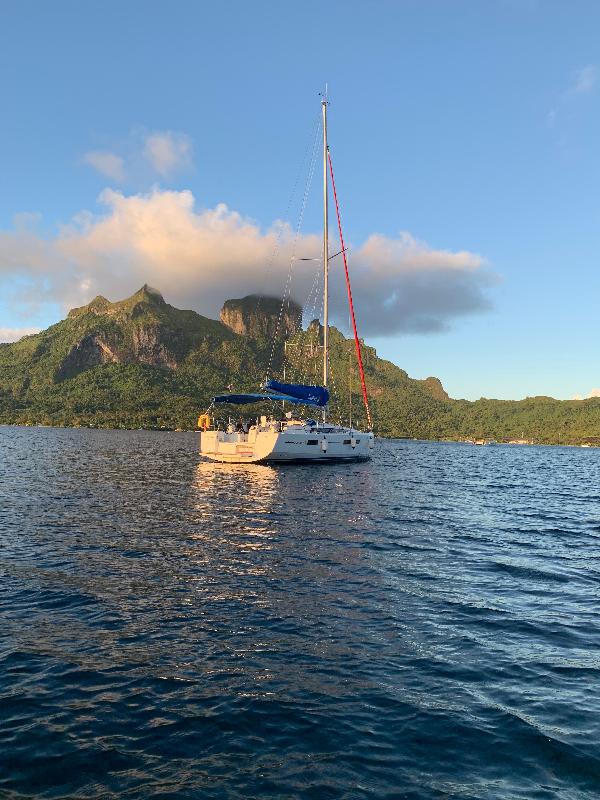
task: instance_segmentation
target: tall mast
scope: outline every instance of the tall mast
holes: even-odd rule
[[[327,99],[326,94],[322,101],[323,129],[323,189],[324,211],[323,246],[324,290],[324,303],[323,322],[324,326],[323,345],[323,384],[326,388],[328,384],[328,272],[328,167],[327,112]],[[323,413],[325,418],[325,409]]]

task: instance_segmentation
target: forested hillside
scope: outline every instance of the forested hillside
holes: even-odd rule
[[[0,423],[15,424],[81,425],[110,427],[193,428],[198,414],[207,408],[213,395],[233,386],[236,391],[256,391],[267,374],[297,380],[320,383],[322,329],[316,321],[303,330],[300,325],[300,309],[292,303],[285,306],[278,326],[279,300],[251,297],[225,303],[221,322],[169,306],[158,292],[145,286],[131,297],[115,304],[99,296],[88,305],[71,311],[66,319],[41,332],[11,344],[0,344]],[[364,359],[376,433],[385,436],[462,439],[466,438],[527,439],[543,442],[580,443],[600,436],[600,397],[579,401],[559,401],[544,396],[517,401],[481,400],[474,402],[450,399],[438,379],[415,380],[391,362],[378,358],[374,349],[365,345]],[[365,425],[352,342],[331,327],[331,418],[347,421],[351,412],[355,424]],[[246,413],[266,413],[273,409],[258,406],[245,409]],[[223,414],[240,412],[223,406]]]

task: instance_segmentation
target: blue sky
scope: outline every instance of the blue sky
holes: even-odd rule
[[[255,252],[239,285],[244,289],[272,243],[267,234],[274,221],[288,215],[293,230],[298,217],[297,196],[287,213],[290,195],[320,111],[318,94],[327,80],[330,92],[330,136],[348,241],[356,248],[358,269],[370,269],[365,241],[379,233],[385,250],[405,231],[418,245],[392,247],[412,284],[375,271],[365,274],[367,340],[415,377],[438,376],[452,396],[516,398],[543,393],[564,399],[599,387],[597,308],[600,289],[600,5],[591,1],[403,2],[171,2],[6,2],[0,8],[0,290],[0,329],[43,327],[64,316],[64,307],[91,299],[97,288],[117,300],[142,283],[147,256],[149,277],[173,303],[206,310],[219,294],[192,290],[211,280],[209,259],[219,264],[223,249],[231,245],[230,229]],[[386,292],[406,292],[398,301],[397,316],[412,319],[430,291],[440,309],[439,325],[399,324],[378,330],[372,312]],[[172,256],[188,266],[174,269],[125,237],[113,248],[114,236],[143,236],[149,250],[165,218],[178,240]],[[320,223],[317,190],[306,211],[301,249],[312,248]],[[416,293],[414,254],[442,264]],[[217,217],[224,229],[209,240],[205,256],[196,251]],[[203,215],[223,202],[229,210],[225,225],[222,213]],[[196,249],[180,249],[191,227]],[[465,285],[473,302],[462,305]],[[451,274],[450,284],[432,285]],[[245,240],[246,220],[254,226]],[[451,259],[460,261],[458,279]],[[355,298],[360,321],[361,295]]]

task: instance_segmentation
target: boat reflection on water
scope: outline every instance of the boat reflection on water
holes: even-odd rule
[[[257,494],[262,495],[264,491],[268,494],[273,491],[278,481],[280,473],[274,467],[264,464],[228,464],[216,462],[202,461],[197,464],[196,471],[196,485],[204,492],[228,490],[234,485],[237,489],[245,487],[251,495]]]
[[[216,462],[200,462],[196,467],[193,488],[195,492],[193,507],[198,522],[208,523],[206,529],[196,534],[195,539],[210,536],[212,547],[219,532],[227,533],[228,545],[244,549],[259,549],[267,546],[274,532],[271,516],[276,515],[276,506],[280,484],[280,474],[273,467],[257,464],[224,464]]]
[[[366,605],[374,601],[373,584],[379,585],[370,561],[379,556],[364,545],[374,489],[370,464],[366,463],[290,467],[202,462],[196,464],[187,515],[187,559],[190,576],[181,596],[190,613],[187,623],[196,630],[206,627],[210,640],[208,669],[243,702],[269,702],[276,692],[286,691],[288,697],[339,693],[338,679],[328,673],[327,663],[347,663],[353,654],[348,645],[353,628],[363,619],[355,604],[362,594]],[[352,676],[356,686],[363,686],[365,676]],[[189,664],[188,670],[198,669],[198,665]],[[326,665],[315,671],[315,663]],[[337,502],[323,502],[334,496]],[[293,663],[292,678],[288,667]]]
[[[271,551],[271,559],[248,560],[248,569],[281,569],[281,561],[311,572],[323,568],[323,558],[330,564],[345,564],[364,558],[365,524],[369,529],[373,495],[376,490],[368,463],[323,466],[319,471],[310,466],[296,466],[292,468],[259,464],[226,464],[202,460],[195,466],[187,514],[192,524],[189,538],[202,545],[197,553],[216,561],[225,569],[233,568],[237,571],[243,567],[238,555],[244,551]],[[322,502],[326,497],[336,497],[336,504]]]

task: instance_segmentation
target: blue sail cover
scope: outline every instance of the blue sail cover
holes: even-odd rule
[[[263,393],[261,394],[249,393],[247,394],[224,394],[213,397],[213,403],[217,404],[222,403],[229,403],[239,405],[254,403],[264,401],[284,401],[296,404],[303,404],[316,405],[308,401],[297,398],[290,395]]]
[[[295,398],[297,402],[317,406],[323,406],[327,405],[329,398],[329,393],[326,387],[297,384],[291,384],[283,383],[273,380],[268,380],[264,387],[269,391],[275,392],[286,395],[290,398]]]

